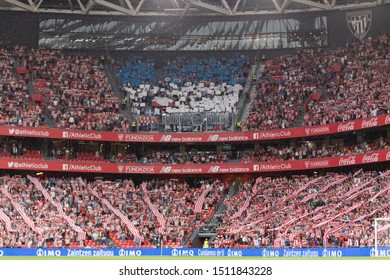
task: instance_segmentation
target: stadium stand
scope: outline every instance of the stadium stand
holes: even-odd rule
[[[142,247],[147,248],[157,247],[161,245],[175,247],[184,245],[189,234],[212,216],[223,196],[225,185],[217,180],[200,180],[198,186],[192,187],[175,179],[161,180],[154,179],[137,186],[130,180],[111,182],[98,179],[86,185],[81,178],[60,179],[56,178],[48,178],[41,181],[31,178],[15,177],[2,177],[1,188],[1,224],[2,234],[0,243],[4,247],[60,247],[75,248],[86,247],[103,248],[107,246],[126,248]],[[216,247],[270,247],[274,248],[319,247],[325,246],[344,247],[372,246],[373,238],[372,217],[380,217],[389,213],[390,205],[388,200],[389,184],[389,171],[384,172],[360,170],[354,173],[345,174],[329,173],[323,176],[261,177],[241,184],[238,194],[223,198],[226,211],[222,216],[222,221],[218,229],[219,235],[211,244]]]
[[[165,180],[152,180],[137,186],[130,180],[112,182],[99,180],[87,184],[80,178],[46,178],[41,181],[33,177],[25,178],[20,176],[8,177],[1,177],[0,229],[2,234],[0,238],[0,247],[16,247],[29,248],[33,247],[74,248],[89,247],[98,248],[111,247],[132,248],[137,247],[148,248],[155,247],[162,242],[166,246],[179,247],[184,245],[189,234],[197,227],[204,224],[211,216],[222,197],[220,187],[222,183],[217,180],[201,180],[197,186],[192,187],[175,179]]]
[[[15,71],[17,62],[16,54],[20,48],[15,46],[15,50],[9,47],[0,44],[0,111],[1,109],[0,125],[12,125],[34,127],[44,125],[44,120],[43,111],[41,107],[30,100],[29,99],[30,96],[27,91],[26,82],[26,76],[20,75]]]
[[[87,130],[120,131],[129,131],[129,122],[119,112],[119,100],[112,91],[112,87],[105,76],[103,65],[96,59],[79,55],[71,56],[65,56],[60,50],[40,49],[26,49],[23,59],[28,66],[29,71],[32,78],[37,81],[34,85],[35,90],[44,97],[47,103],[47,109],[57,128],[67,128]]]
[[[244,83],[249,71],[250,62],[248,57],[237,53],[233,56],[219,59],[213,57],[202,59],[195,57],[180,56],[163,66],[163,80],[156,81],[154,63],[150,61],[142,62],[139,57],[133,57],[126,62],[117,62],[116,67],[118,76],[124,87],[128,99],[131,103],[132,112],[143,117],[138,117],[138,123],[142,125],[141,131],[153,130],[153,124],[159,121],[151,117],[167,114],[173,124],[185,123],[183,116],[181,121],[175,122],[175,114],[198,113],[231,113],[235,111]],[[209,121],[211,125],[212,115]]]
[[[387,216],[390,210],[390,206],[388,198],[389,184],[389,172],[367,171],[361,170],[353,174],[341,174],[329,173],[324,176],[309,177],[305,176],[281,177],[260,177],[250,182],[243,183],[238,194],[224,201],[227,208],[226,213],[222,215],[222,222],[219,228],[219,236],[213,241],[215,247],[237,247],[246,248],[251,247],[276,248],[327,247],[350,247],[373,246],[374,234],[371,218]]]
[[[370,117],[389,113],[389,66],[387,62],[389,58],[389,41],[387,36],[383,35],[375,39],[368,39],[359,43],[351,44],[349,48],[342,48],[334,50],[314,49],[308,49],[298,50],[295,56],[285,56],[267,62],[261,78],[256,82],[258,89],[256,93],[249,117],[244,125],[244,130],[262,130],[292,127],[296,125],[299,117],[304,112],[304,125],[309,126],[333,123]]]
[[[64,146],[52,150],[50,154],[46,154],[42,155],[40,151],[23,147],[21,142],[10,145],[4,145],[1,147],[0,158],[9,158],[42,159],[45,157],[57,160],[69,160],[83,162],[135,163],[148,164],[200,164],[223,163],[236,163],[241,161],[243,163],[262,162],[285,161],[320,158],[327,158],[367,153],[374,151],[385,150],[390,150],[389,143],[385,137],[381,137],[372,139],[356,144],[352,144],[344,142],[336,142],[333,144],[328,144],[324,141],[314,142],[303,141],[294,145],[283,142],[279,143],[259,143],[256,148],[247,148],[241,147],[231,150],[218,152],[212,149],[192,149],[181,153],[177,147],[165,148],[150,146],[143,152],[136,150],[133,147],[119,152],[114,149],[110,155],[105,156],[98,150],[92,151],[91,147],[86,150],[79,149],[76,153],[74,146]]]
[[[0,124],[5,129],[0,140],[0,159],[3,165],[0,180],[0,247],[19,248],[51,247],[56,248],[146,248],[187,246],[190,238],[197,229],[206,225],[215,217],[219,217],[218,235],[208,243],[214,247],[266,248],[355,247],[373,246],[373,217],[389,217],[390,171],[385,168],[390,155],[388,117],[374,135],[367,136],[374,130],[356,131],[347,129],[337,138],[332,135],[264,142],[254,137],[247,142],[231,140],[222,143],[210,133],[207,143],[170,142],[171,137],[154,139],[155,143],[130,142],[124,150],[123,134],[114,140],[73,140],[64,135],[55,140],[43,137],[42,148],[29,142],[30,131],[17,133],[8,126],[31,127],[49,126],[48,115],[56,128],[105,131],[136,132],[128,116],[127,108],[115,94],[106,74],[102,61],[85,55],[66,55],[64,51],[56,49],[33,49],[21,46],[11,47],[0,45]],[[329,124],[389,114],[390,67],[389,40],[385,35],[333,50],[313,48],[298,50],[295,55],[285,56],[266,62],[262,75],[252,82],[257,87],[248,120],[242,124],[242,130],[264,130]],[[199,58],[180,55],[157,70],[156,61],[133,56],[126,60],[113,60],[115,70],[132,113],[136,114],[136,131],[159,131],[164,117],[171,125],[170,132],[184,132],[186,123],[194,123],[193,114],[206,115],[207,121],[199,130],[225,130],[229,128],[251,66],[249,57],[237,53],[230,56]],[[354,155],[385,150],[380,161],[374,154],[365,158],[364,169],[357,171],[353,163],[333,165],[324,171],[305,170],[299,170],[298,175],[275,173],[270,177],[259,177],[254,167],[246,174],[219,172],[221,163],[246,163],[288,161]],[[160,167],[159,171],[128,179],[122,163],[138,163],[147,165],[210,164],[207,179],[194,174],[187,178],[167,172],[167,166]],[[82,178],[70,173],[68,163],[118,163],[119,177],[112,174],[89,181],[92,175]],[[45,174],[39,179],[28,176],[44,165],[32,161],[44,159],[57,164],[62,173]],[[34,89],[34,95],[27,88],[31,83]],[[162,80],[156,76],[162,70]]]

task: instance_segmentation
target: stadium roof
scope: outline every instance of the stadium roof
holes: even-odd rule
[[[299,12],[322,11],[363,8],[372,7],[383,4],[390,3],[390,0],[0,0],[0,10],[19,11],[25,11],[37,13],[49,13],[91,15],[111,15],[136,16],[140,17],[147,16],[172,16],[176,17],[191,16],[203,16],[208,15],[212,16],[221,15],[232,17],[237,16],[255,15],[278,14]]]

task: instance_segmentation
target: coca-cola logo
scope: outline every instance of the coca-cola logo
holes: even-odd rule
[[[355,129],[354,124],[355,126],[355,122],[349,122],[345,124],[340,124],[337,129],[339,133],[340,132],[351,131]]]
[[[356,164],[356,156],[349,156],[351,157],[343,158],[345,157],[340,158],[339,162],[339,166],[352,165]]]
[[[390,124],[390,115],[387,115],[385,119],[385,124],[387,124],[385,125]]]
[[[386,160],[390,160],[390,151],[389,151],[386,156]]]
[[[379,158],[379,153],[373,153],[375,154],[368,155],[364,155],[362,161],[363,163],[367,163],[378,162]]]
[[[374,127],[378,125],[378,118],[370,118],[372,119],[364,120],[363,120],[362,124],[362,128],[365,128]]]

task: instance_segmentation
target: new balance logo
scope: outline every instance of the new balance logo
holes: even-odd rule
[[[172,136],[173,135],[163,135],[161,139],[161,141],[165,142],[169,142],[171,140]]]
[[[161,170],[160,172],[163,173],[170,173],[172,169],[172,167],[170,166],[164,166]]]
[[[210,167],[208,172],[215,173],[217,173],[218,172],[220,167],[218,166],[212,166]]]
[[[208,141],[217,141],[219,137],[219,135],[211,135],[208,137]]]

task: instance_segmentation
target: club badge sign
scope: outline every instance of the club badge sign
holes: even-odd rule
[[[372,20],[372,11],[370,10],[365,10],[367,11],[350,12],[346,13],[346,16],[348,27],[351,32],[357,39],[362,40],[363,40],[369,31],[371,26]]]
[[[192,124],[195,125],[202,125],[205,119],[205,116],[203,114],[199,113],[196,113],[191,115],[192,119]]]

